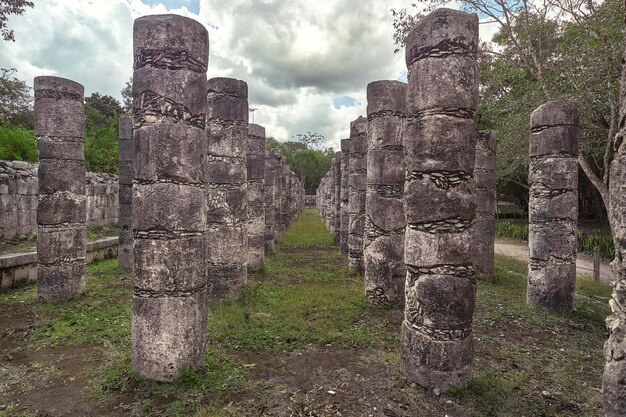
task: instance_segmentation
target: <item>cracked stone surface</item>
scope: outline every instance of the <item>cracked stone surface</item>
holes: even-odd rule
[[[529,259],[527,301],[529,305],[557,312],[572,312],[574,308],[574,298],[576,274],[578,200],[578,115],[576,103],[572,101],[550,101],[537,108],[531,115],[530,160],[528,181],[529,185]]]
[[[203,363],[206,339],[207,295],[207,240],[205,233],[207,224],[207,142],[204,130],[207,98],[208,33],[202,24],[191,19],[174,15],[156,15],[136,19],[134,27],[135,71],[133,75],[134,156],[133,213],[134,251],[134,279],[132,333],[132,363],[134,370],[144,377],[160,381],[172,381],[183,366],[197,367]]]
[[[367,116],[368,120],[367,137],[367,172],[363,255],[365,276],[364,281],[365,294],[370,303],[377,305],[402,305],[404,301],[404,289],[406,274],[406,269],[403,258],[405,222],[403,204],[403,189],[405,178],[404,156],[402,135],[406,110],[406,83],[395,81],[377,81],[369,84],[367,88]]]
[[[407,268],[405,287],[405,313],[401,331],[400,352],[402,371],[408,380],[429,388],[447,389],[452,386],[463,387],[470,382],[473,356],[472,320],[475,305],[476,273],[473,262],[474,248],[472,228],[476,214],[476,187],[473,176],[476,139],[474,114],[478,98],[478,66],[477,62],[478,16],[450,9],[438,9],[422,19],[407,37],[406,62],[408,67],[407,114],[404,137],[406,171],[404,205],[406,225],[403,257]]]
[[[82,295],[85,291],[86,225],[85,169],[84,160],[84,139],[85,117],[83,101],[84,89],[82,85],[68,79],[47,77],[36,77],[34,81],[35,101],[34,109],[35,123],[35,132],[39,154],[37,222],[38,226],[37,255],[37,294],[39,298],[48,301],[64,300]]]

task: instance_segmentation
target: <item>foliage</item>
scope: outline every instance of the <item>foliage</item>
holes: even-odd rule
[[[480,102],[477,112],[478,128],[495,130],[498,138],[497,169],[498,189],[510,195],[527,194],[528,145],[530,113],[544,101],[556,99],[573,99],[577,101],[580,119],[580,165],[586,175],[585,180],[580,182],[581,194],[599,201],[584,208],[594,212],[583,215],[605,216],[601,208],[607,201],[608,167],[612,158],[612,142],[617,124],[619,83],[624,30],[623,19],[624,12],[621,0],[607,0],[597,3],[582,0],[568,1],[561,0],[539,3],[517,1],[507,2],[494,2],[490,0],[462,0],[459,4],[461,9],[478,14],[482,21],[496,23],[499,29],[491,43],[482,44],[479,51],[480,77]],[[448,4],[451,0],[419,0],[412,11],[422,10],[411,14],[405,9],[393,10],[396,46],[403,47],[406,34],[425,13]],[[590,188],[598,192],[589,192]]]
[[[334,244],[334,237],[328,233],[324,224],[316,220],[319,216],[316,210],[305,208],[297,220],[291,223],[287,232],[283,234],[277,244],[278,248],[288,248],[318,246],[330,246]]]
[[[578,229],[577,238],[578,252],[583,253],[590,256],[594,256],[594,248],[598,247],[600,250],[601,257],[608,260],[612,260],[615,252],[613,239],[611,235],[597,234],[598,233],[588,234]],[[528,241],[529,228],[527,223],[522,224],[509,221],[496,221],[496,236],[511,238]]]
[[[3,75],[0,78],[0,123],[9,123],[23,126],[29,129],[34,129],[33,100],[30,87],[22,80],[10,76],[16,71],[12,69],[10,70],[2,70]]]
[[[125,113],[131,113],[132,111],[133,100],[132,93],[132,88],[133,78],[131,75],[125,85],[125,87],[121,91],[122,100],[123,100],[122,106]]]
[[[18,160],[32,162],[36,162],[38,158],[37,154],[36,143],[33,131],[26,128],[5,123],[0,125],[0,160]]]
[[[298,141],[291,141],[281,142],[272,137],[268,137],[266,143],[267,149],[279,149],[286,158],[286,162],[295,173],[303,184],[306,194],[315,194],[321,180],[330,168],[331,161],[335,154],[333,148],[327,148],[323,150],[309,148],[318,139],[311,139],[309,135],[318,135],[308,132],[302,135],[308,137]]]
[[[4,41],[15,41],[14,34],[13,30],[9,29],[7,25],[8,20],[8,16],[13,15],[21,15],[24,11],[26,7],[32,8],[34,5],[32,1],[24,0],[0,0],[0,33],[2,36]]]

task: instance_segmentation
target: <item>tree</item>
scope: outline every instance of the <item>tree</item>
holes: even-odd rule
[[[25,0],[0,0],[0,33],[2,36],[4,41],[15,41],[14,34],[13,30],[9,29],[7,25],[9,15],[20,15],[24,12],[26,7],[34,7],[33,2]]]
[[[133,78],[131,75],[125,85],[125,87],[121,91],[123,109],[125,113],[131,113],[132,111],[133,100],[132,93],[132,88]]]
[[[306,133],[299,133],[295,135],[296,140],[304,145],[304,149],[312,149],[316,148],[322,144],[325,138],[321,133],[307,131]]]
[[[101,95],[97,92],[93,92],[91,96],[85,98],[85,103],[90,105],[101,113],[104,117],[109,118],[122,114],[124,111],[119,101],[111,96],[107,95]]]
[[[601,199],[600,206],[608,207],[608,169],[613,156],[612,145],[618,120],[618,90],[623,31],[623,7],[620,0],[607,0],[599,6],[588,0],[552,0],[545,2],[473,0],[461,0],[461,9],[479,14],[487,22],[494,22],[500,27],[491,44],[481,44],[479,56],[481,71],[481,101],[477,112],[479,127],[496,129],[498,137],[498,187],[518,194],[526,188],[527,164],[528,123],[530,112],[549,99],[575,99],[579,105],[580,123],[580,152],[579,163],[588,181],[581,181],[581,187],[593,187]],[[421,0],[418,5],[426,7],[423,13],[410,14],[405,9],[392,11],[394,18],[394,39],[399,47],[404,45],[405,36],[423,14],[451,2],[448,0]]]
[[[30,87],[23,81],[11,76],[16,70],[2,70],[2,74],[0,77],[0,123],[10,123],[14,125],[20,125],[28,129],[34,129],[33,100]]]

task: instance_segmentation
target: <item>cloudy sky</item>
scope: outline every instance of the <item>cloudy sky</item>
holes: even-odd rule
[[[87,96],[96,91],[121,99],[120,92],[132,71],[132,23],[138,17],[151,14],[174,13],[189,16],[203,23],[209,31],[210,41],[209,77],[226,76],[244,80],[248,83],[250,107],[257,108],[254,121],[265,126],[268,135],[286,141],[298,133],[309,131],[322,133],[326,138],[327,145],[338,148],[339,140],[349,135],[349,122],[365,112],[365,91],[367,82],[384,79],[407,79],[402,53],[394,54],[391,8],[410,7],[410,0],[72,0],[34,0],[35,9],[27,9],[24,15],[10,18],[9,25],[15,31],[16,43],[0,43],[0,67],[18,69],[17,77],[30,82],[37,75],[57,75],[83,83]],[[481,38],[488,38],[494,28],[481,24]]]

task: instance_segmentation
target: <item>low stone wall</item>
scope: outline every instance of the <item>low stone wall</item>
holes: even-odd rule
[[[0,256],[0,289],[9,289],[24,282],[35,282],[37,279],[37,253],[34,252],[3,255]],[[118,237],[109,237],[87,243],[87,252],[86,263],[90,263],[97,260],[108,259],[117,257],[118,249]]]
[[[0,238],[9,238],[37,231],[37,209],[38,197],[37,164],[20,161],[0,161]],[[117,224],[118,210],[118,184],[117,175],[87,172],[86,177],[87,217],[88,224],[97,226]]]
[[[316,205],[316,196],[314,195],[306,195],[305,198],[305,207],[315,207]]]

